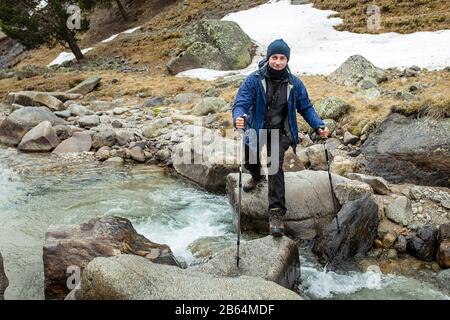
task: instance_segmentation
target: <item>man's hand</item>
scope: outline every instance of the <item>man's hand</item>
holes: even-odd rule
[[[326,126],[324,129],[319,128],[318,131],[321,138],[327,138],[329,134],[329,130]]]
[[[244,129],[245,123],[245,119],[243,117],[240,117],[236,118],[236,128],[239,129]]]

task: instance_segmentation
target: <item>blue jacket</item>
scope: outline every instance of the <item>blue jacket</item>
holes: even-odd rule
[[[251,74],[245,79],[238,92],[232,109],[233,121],[234,127],[237,118],[247,114],[247,120],[246,127],[252,128],[258,131],[263,128],[266,105],[266,82],[265,78],[267,71],[267,64]],[[295,146],[298,144],[298,130],[296,118],[296,111],[300,113],[307,123],[314,129],[324,125],[324,123],[318,115],[309,99],[307,91],[302,81],[289,72],[289,82],[287,91],[288,101],[288,120]]]

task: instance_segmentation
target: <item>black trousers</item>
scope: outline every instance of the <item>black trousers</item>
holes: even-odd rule
[[[269,210],[273,208],[280,208],[283,215],[286,213],[285,198],[285,184],[283,166],[285,152],[286,152],[291,144],[290,138],[285,134],[283,130],[277,130],[279,134],[274,133],[275,129],[263,129],[259,134],[259,140],[250,147],[245,144],[245,167],[250,173],[254,179],[258,180],[263,177],[261,171],[262,168],[260,160],[262,147],[266,145],[267,151],[268,163],[267,163],[269,171],[268,178],[268,192]],[[277,144],[278,148],[271,149]]]

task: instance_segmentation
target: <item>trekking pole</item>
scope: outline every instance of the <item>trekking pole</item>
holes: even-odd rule
[[[330,185],[332,201],[333,201],[333,206],[335,214],[336,221],[337,225],[338,233],[340,233],[340,227],[338,219],[338,214],[336,206],[334,193],[333,190],[332,177],[331,177],[329,161],[328,151],[325,144],[324,143],[325,155],[326,155],[327,167],[328,174]]]
[[[240,257],[239,253],[240,245],[240,238],[241,230],[240,225],[241,207],[243,187],[242,181],[243,165],[244,167],[245,156],[244,151],[245,153],[245,146],[244,148],[245,143],[244,138],[244,129],[239,129],[237,130],[240,134],[241,143],[240,150],[240,163],[239,172],[238,189],[239,187],[238,196],[237,221],[237,250],[236,261],[237,267],[239,267]],[[245,121],[247,116],[245,115],[243,116],[245,124]]]
[[[326,147],[326,142],[322,145],[324,145],[325,154],[327,165],[328,179],[329,177],[331,195],[332,199],[333,205],[336,221],[338,233],[340,233],[340,227],[338,219],[338,214],[336,205],[335,200],[335,198],[333,190],[332,178],[330,170],[329,158],[328,151]],[[314,141],[315,139],[316,143],[320,138],[320,135],[318,138],[316,134]]]

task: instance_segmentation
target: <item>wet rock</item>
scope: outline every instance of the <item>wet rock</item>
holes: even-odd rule
[[[19,150],[26,151],[37,152],[41,152],[50,151],[60,144],[60,140],[53,129],[52,124],[48,121],[43,121],[25,134],[18,146]]]
[[[312,239],[319,233],[328,222],[332,220],[335,214],[333,200],[330,187],[327,171],[320,171],[304,170],[297,172],[286,172],[285,175],[287,213],[285,218],[286,230],[287,234],[304,239]],[[268,232],[268,217],[267,213],[268,207],[268,186],[266,181],[257,188],[251,192],[242,194],[241,211],[241,222],[242,228],[264,233]],[[227,194],[230,202],[234,208],[237,208],[238,190],[237,186],[238,180],[238,173],[233,173],[228,175],[227,180]],[[332,174],[333,183],[344,183],[353,184],[354,181]],[[251,175],[244,174],[243,181],[247,181]],[[340,204],[335,198],[336,209],[340,210]]]
[[[77,300],[96,300],[100,299],[117,300],[167,300],[171,299],[190,300],[217,299],[217,300],[280,299],[286,300],[290,299],[299,300],[299,295],[270,281],[255,277],[244,276],[238,277],[220,277],[170,266],[152,263],[141,257],[130,255],[120,255],[115,257],[94,259],[84,271],[81,282],[81,290],[77,290],[75,294]]]
[[[73,93],[78,94],[85,95],[92,91],[100,82],[101,78],[100,76],[92,76],[80,83],[78,85],[71,89],[66,92],[69,93]]]
[[[439,266],[446,269],[446,268],[450,268],[450,240],[445,240],[445,241],[440,242],[437,254],[437,259]]]
[[[396,249],[398,253],[405,253],[407,249],[407,240],[403,235],[399,235],[396,242],[394,246],[394,249]]]
[[[450,291],[450,269],[446,269],[448,270],[443,270],[438,273],[436,277],[436,279],[440,287],[444,288],[449,291]]]
[[[93,148],[98,149],[105,146],[109,146],[109,147],[113,146],[116,142],[116,134],[114,130],[110,129],[105,129],[98,132],[95,132],[92,137],[93,142],[92,143]]]
[[[52,125],[63,124],[65,121],[59,118],[46,107],[24,107],[13,112],[4,120],[0,124],[0,142],[9,145],[17,145],[22,139],[25,134],[34,127],[44,121],[49,121]]]
[[[219,276],[234,277],[244,275],[263,278],[263,279],[274,282],[286,288],[291,289],[300,275],[300,264],[298,250],[296,243],[287,237],[277,238],[271,236],[267,236],[262,238],[242,243],[240,247],[240,262],[239,271],[236,270],[236,247],[233,246],[223,250],[218,253],[206,263],[189,268],[190,270],[207,273],[212,275]]]
[[[398,256],[397,255],[397,251],[394,249],[389,249],[387,254],[387,258],[392,260],[396,260]]]
[[[383,238],[382,245],[383,243],[383,248],[387,249],[391,248],[394,244],[397,238],[397,234],[394,232],[387,232]]]
[[[409,199],[405,196],[401,196],[396,198],[393,202],[386,207],[386,216],[390,219],[405,226],[409,225],[413,220],[413,215],[411,203]]]
[[[111,154],[110,149],[110,147],[105,146],[100,148],[99,148],[97,152],[96,153],[96,159],[100,161],[104,161],[108,159],[109,158]]]
[[[144,152],[141,148],[137,147],[133,147],[135,148],[130,149],[130,155],[132,159],[138,162],[145,162],[145,156]]]
[[[56,154],[71,153],[77,153],[91,150],[92,144],[92,140],[91,136],[89,132],[83,131],[85,132],[74,132],[72,136],[68,139],[63,141],[54,149],[52,153]]]
[[[178,265],[168,246],[152,242],[136,232],[129,220],[117,217],[106,217],[102,218],[95,218],[84,224],[78,225],[51,225],[45,236],[45,243],[43,249],[43,255],[45,282],[45,299],[63,299],[71,291],[67,287],[68,267],[77,266],[82,274],[88,263],[97,257],[107,257],[121,255],[138,255],[146,258],[147,263],[153,262],[174,265]]]
[[[340,226],[340,231],[339,233],[335,219],[328,223],[323,232],[319,235],[314,244],[313,250],[319,257],[322,262],[329,263],[333,267],[356,256],[364,256],[371,248],[377,234],[378,222],[378,209],[376,204],[370,197],[364,197],[357,200],[345,204],[338,213],[338,218]]]
[[[9,282],[4,270],[3,262],[3,258],[0,252],[0,300],[4,300],[4,293],[9,284]]]
[[[450,224],[443,224],[439,226],[438,233],[438,237],[437,239],[438,243],[439,243],[446,240],[450,240]]]
[[[424,185],[449,187],[450,165],[450,140],[441,132],[450,132],[450,125],[449,121],[432,120],[425,118],[416,120],[394,113],[387,118],[368,138],[362,146],[362,152],[364,156],[364,164],[368,171],[375,175],[380,176],[393,183],[407,182]]]
[[[437,229],[432,226],[426,226],[418,229],[415,235],[414,234],[407,236],[407,250],[412,254],[418,258],[425,261],[432,261],[436,259],[437,245],[436,241],[437,239]]]

